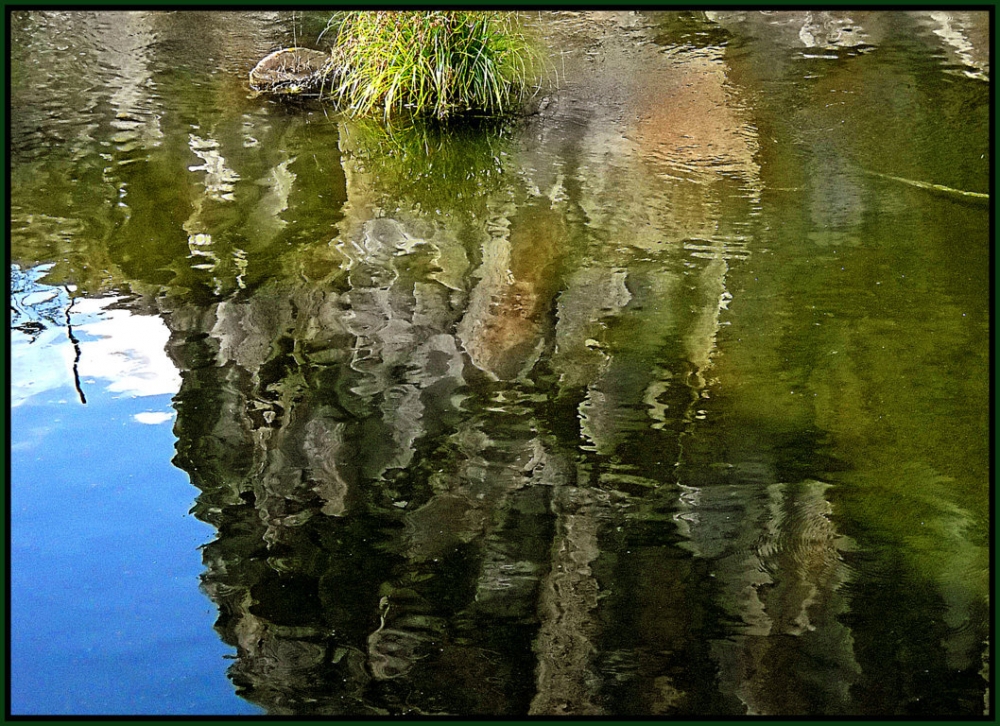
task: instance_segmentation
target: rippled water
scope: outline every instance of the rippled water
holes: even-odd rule
[[[437,132],[348,122],[323,105],[282,106],[248,95],[246,72],[272,49],[318,38],[327,16],[285,12],[94,12],[17,10],[11,17],[11,705],[13,714],[897,715],[975,717],[989,707],[989,143],[988,24],[985,12],[568,12],[527,14],[552,63],[540,112],[522,121]]]

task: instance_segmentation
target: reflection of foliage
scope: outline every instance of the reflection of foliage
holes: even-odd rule
[[[426,208],[442,208],[456,205],[465,208],[473,205],[473,201],[496,192],[508,183],[504,175],[513,128],[511,122],[481,120],[462,127],[446,128],[415,122],[386,125],[368,120],[357,120],[346,125],[350,151],[358,170],[369,175],[380,191],[396,198],[407,198]]]
[[[336,50],[342,65],[338,70],[333,91],[350,111],[358,115],[370,115],[381,111],[386,118],[403,113],[434,116],[440,119],[468,111],[496,114],[509,113],[530,94],[534,78],[535,52],[522,30],[517,13],[472,11],[357,11],[349,13],[341,20]]]

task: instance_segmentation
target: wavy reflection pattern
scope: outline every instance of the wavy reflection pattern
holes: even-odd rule
[[[96,223],[57,207],[32,217],[14,203],[11,226],[25,248],[58,247],[86,227],[106,241],[108,264],[170,327],[166,350],[180,371],[174,460],[199,490],[193,513],[219,533],[204,549],[203,587],[219,609],[218,632],[238,653],[229,673],[239,693],[274,715],[850,715],[871,707],[879,662],[877,628],[854,603],[885,609],[853,533],[849,496],[878,474],[842,473],[873,455],[863,440],[884,434],[869,417],[857,358],[787,350],[794,332],[841,350],[863,347],[884,320],[858,316],[802,333],[797,256],[772,254],[791,237],[819,259],[837,249],[863,255],[874,180],[855,173],[828,116],[798,110],[793,130],[760,98],[775,75],[798,63],[840,59],[857,66],[900,31],[882,15],[811,12],[664,13],[561,11],[535,20],[547,35],[560,85],[552,103],[520,126],[483,129],[471,140],[416,143],[382,159],[361,124],[245,110],[237,119],[181,109],[181,122],[165,114],[159,93],[170,80],[155,52],[160,43],[201,43],[242,56],[258,55],[264,40],[179,14],[131,14],[111,31],[100,14],[83,16],[82,31],[114,37],[105,54],[81,62],[114,68],[106,102],[115,120],[105,129],[88,106],[68,134],[70,151],[102,133],[110,145],[94,178],[115,208]],[[983,549],[963,539],[976,517],[946,496],[950,480],[916,454],[906,475],[919,482],[947,546],[934,580],[947,622],[940,639],[949,665],[966,671],[983,663],[982,600],[947,570],[980,573]],[[972,42],[977,18],[929,13],[911,19],[972,80],[984,68]],[[128,249],[145,243],[143,219],[172,229],[169,250],[148,250],[150,271],[140,276]],[[765,212],[776,194],[799,194],[787,221],[792,232],[776,232]],[[803,187],[777,186],[786,145],[802,157]],[[20,155],[30,160],[43,140],[25,117],[13,127]],[[779,50],[764,71],[747,61],[743,43]],[[67,32],[65,16],[53,12],[34,20],[57,36]],[[144,178],[177,179],[168,204]],[[874,705],[902,710],[918,687]],[[239,91],[222,84],[211,87],[223,106]]]

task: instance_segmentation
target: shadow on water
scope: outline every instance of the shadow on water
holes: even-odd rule
[[[560,81],[550,103],[528,119],[446,132],[411,127],[385,131],[309,105],[290,109],[247,98],[234,76],[288,37],[286,14],[93,13],[76,33],[103,85],[74,87],[53,61],[31,70],[26,61],[66,33],[69,13],[20,13],[14,36],[12,209],[14,277],[78,286],[21,308],[13,324],[25,334],[70,318],[70,298],[127,293],[123,307],[160,317],[170,331],[165,349],[178,373],[174,462],[199,490],[192,513],[218,533],[203,549],[202,587],[218,609],[217,632],[237,653],[228,674],[240,695],[273,715],[974,715],[983,713],[988,615],[987,210],[866,172],[920,179],[956,189],[985,190],[988,116],[974,13],[652,13],[587,11],[531,15]],[[52,108],[29,110],[28,88],[68,84]],[[957,230],[969,246],[953,255]]]

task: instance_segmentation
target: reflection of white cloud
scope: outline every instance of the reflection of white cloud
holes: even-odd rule
[[[11,377],[10,404],[12,408],[22,405],[32,397],[67,386],[67,396],[74,396],[72,368],[74,353],[64,328],[47,328],[33,340],[19,331],[12,331],[11,346]]]
[[[124,309],[106,310],[117,298],[88,299],[79,297],[73,303],[70,313],[74,335],[79,341],[80,356],[76,372],[85,385],[96,380],[110,381],[105,390],[115,393],[142,396],[174,394],[179,390],[181,380],[179,373],[165,352],[170,332],[161,319],[155,316],[136,315]],[[52,326],[30,338],[19,331],[12,331],[11,350],[11,406],[15,407],[42,393],[64,389],[66,398],[76,398],[73,367],[76,356],[67,328]],[[146,413],[135,417],[140,423],[160,423],[173,414]]]
[[[173,416],[173,412],[140,412],[132,417],[138,422],[144,424],[155,425],[172,420]]]
[[[97,300],[79,299],[73,313],[99,313],[100,317],[93,322],[78,326],[77,330],[94,340],[81,340],[78,370],[81,377],[110,380],[107,391],[135,396],[147,396],[177,393],[181,382],[179,373],[165,352],[170,332],[159,317],[135,315],[123,309],[108,310],[104,308],[115,300],[107,298]]]

